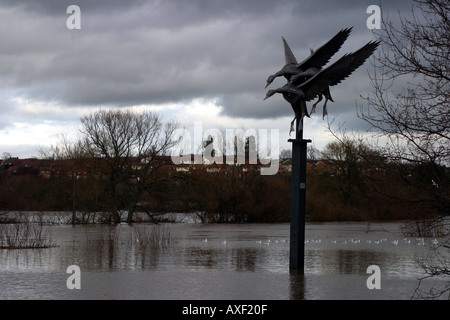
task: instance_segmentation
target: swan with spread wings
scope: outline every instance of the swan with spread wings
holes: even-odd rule
[[[313,100],[330,87],[338,84],[349,76],[369,58],[379,45],[380,41],[370,41],[364,46],[353,53],[346,54],[330,66],[318,72],[304,81],[290,81],[282,87],[268,91],[264,100],[272,96],[276,93],[280,93],[291,105],[296,115],[291,123],[291,133],[293,129],[294,120],[302,121],[305,116],[309,117],[308,111],[306,107],[306,102]]]
[[[284,48],[285,64],[282,69],[274,74],[269,76],[266,82],[266,89],[277,77],[284,76],[289,82],[294,75],[296,80],[301,77],[305,77],[308,78],[319,72],[322,68],[341,47],[348,37],[352,29],[352,27],[339,31],[333,38],[316,50],[311,50],[310,56],[300,63],[298,63],[293,53],[284,37],[282,37]]]

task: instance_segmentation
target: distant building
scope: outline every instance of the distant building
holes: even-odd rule
[[[38,176],[47,179],[63,175],[80,179],[86,179],[91,175],[95,175],[98,170],[94,167],[99,165],[98,159],[67,159],[61,160],[29,158],[31,159],[10,158],[5,160],[0,160],[0,172],[2,172],[7,176]],[[124,169],[138,170],[144,168],[147,163],[152,162],[151,168],[155,166],[161,167],[163,174],[171,175],[176,174],[189,174],[195,172],[199,173],[203,172],[213,174],[237,174],[241,175],[250,174],[254,172],[260,172],[261,168],[266,166],[270,166],[270,160],[268,165],[263,165],[259,159],[257,164],[244,163],[238,165],[236,157],[233,162],[228,159],[222,159],[232,164],[208,162],[203,158],[192,156],[190,161],[184,161],[180,164],[176,165],[172,162],[170,157],[164,156],[149,159],[129,158],[123,165]],[[307,160],[307,171],[314,171],[332,174],[336,174],[336,167],[333,162],[324,160]],[[292,158],[272,160],[278,162],[278,174],[283,174],[290,175],[292,171]],[[201,163],[195,163],[202,159]]]

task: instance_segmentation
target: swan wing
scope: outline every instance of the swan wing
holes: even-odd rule
[[[325,90],[330,86],[336,85],[340,83],[349,76],[371,56],[381,42],[378,41],[371,41],[355,52],[345,55],[333,64],[330,66],[322,70],[314,76],[296,87],[302,91],[303,91],[305,101],[309,101],[315,98],[320,93]]]

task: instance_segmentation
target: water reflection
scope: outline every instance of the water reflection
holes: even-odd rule
[[[305,263],[305,275],[289,272],[289,225],[216,225],[174,224],[170,225],[114,226],[52,226],[52,239],[60,246],[47,249],[21,250],[0,250],[0,298],[28,298],[40,285],[42,298],[123,299],[125,293],[139,299],[314,299],[393,298],[409,299],[417,286],[417,278],[424,273],[417,260],[427,255],[429,249],[406,242],[393,245],[390,240],[400,237],[395,231],[395,224],[388,224],[368,233],[365,224],[319,224],[308,226]],[[66,268],[74,263],[81,268],[83,276],[83,289],[79,292],[70,292],[65,288]],[[365,286],[367,266],[377,264],[383,272],[383,290],[369,292]],[[376,244],[372,241],[382,238],[388,238],[382,243]],[[448,261],[448,250],[444,254]]]
[[[305,298],[305,276],[303,273],[297,272],[291,270],[289,278],[290,288],[290,300],[304,300]]]
[[[194,230],[190,233],[186,232],[188,228],[173,227],[184,233],[181,237],[179,235],[169,243],[142,243],[142,239],[139,243],[133,236],[134,228],[127,226],[114,227],[106,226],[98,226],[95,231],[91,226],[78,226],[73,229],[73,238],[60,243],[47,262],[52,264],[63,265],[78,264],[86,270],[103,270],[108,271],[120,269],[160,269],[164,270],[189,269],[193,270],[216,269],[234,271],[265,271],[278,272],[285,268],[285,261],[288,256],[288,249],[287,242],[283,245],[260,245],[248,234],[244,235],[238,230],[239,236],[233,240],[234,234],[229,234],[230,230],[223,230],[224,234],[212,233],[205,230]],[[207,234],[210,240],[206,242],[201,239]],[[148,225],[147,228],[158,228],[159,226]],[[225,235],[229,241],[221,240]]]

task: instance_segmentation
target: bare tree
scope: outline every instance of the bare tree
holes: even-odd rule
[[[92,157],[99,159],[102,165],[99,173],[107,180],[108,187],[109,205],[113,222],[120,222],[119,207],[119,186],[126,184],[131,192],[131,197],[128,205],[129,213],[126,221],[131,222],[134,210],[143,192],[156,188],[157,184],[153,174],[166,163],[160,160],[176,142],[172,138],[173,133],[177,126],[174,122],[163,123],[159,115],[152,112],[137,113],[132,111],[112,110],[101,110],[81,118],[82,127],[81,131],[86,152]],[[129,183],[131,178],[134,183]]]
[[[178,123],[171,121],[163,123],[158,115],[153,113],[146,113],[138,116],[135,120],[136,132],[138,138],[135,144],[133,154],[134,160],[127,168],[128,178],[127,185],[131,193],[128,208],[127,223],[133,222],[133,215],[143,193],[164,192],[168,190],[168,185],[174,180],[166,171],[161,170],[173,163],[168,156],[169,150],[177,144],[179,140],[175,140],[173,136],[174,132],[179,128]]]
[[[41,158],[52,161],[54,167],[56,166],[61,178],[64,180],[65,186],[69,191],[72,203],[72,224],[75,224],[77,220],[76,210],[77,204],[77,184],[79,176],[79,172],[82,170],[86,170],[88,154],[80,141],[72,142],[65,134],[61,134],[57,144],[46,147],[41,147],[39,151]]]
[[[280,159],[288,159],[292,158],[292,151],[289,149],[283,149],[282,151],[281,149],[280,155]]]
[[[386,145],[380,150],[386,158],[397,163],[398,176],[402,178],[403,201],[435,216],[447,216],[450,212],[450,172],[448,168],[450,160],[450,4],[447,0],[414,0],[410,18],[400,17],[400,22],[398,26],[386,18],[382,27],[375,35],[382,41],[381,49],[373,61],[374,69],[371,79],[374,90],[373,95],[366,97],[367,109],[361,107],[360,117],[371,125],[377,135],[386,139]],[[425,262],[423,268],[427,276],[448,275],[448,265]],[[438,297],[450,291],[448,287],[429,293],[429,297]]]
[[[377,152],[368,145],[363,137],[357,137],[343,133],[340,136],[330,130],[337,140],[328,143],[320,153],[320,158],[332,164],[337,176],[335,178],[337,191],[345,205],[353,207],[356,198],[367,193],[367,176],[371,167],[375,162],[378,166],[380,157]]]
[[[11,153],[7,152],[3,152],[2,156],[2,160],[7,160],[12,157]]]
[[[374,91],[373,95],[366,97],[367,107],[361,107],[359,116],[371,125],[375,134],[386,139],[386,145],[379,150],[389,159],[406,165],[398,167],[403,170],[404,180],[410,190],[417,190],[410,193],[411,200],[433,206],[436,214],[447,215],[450,211],[449,171],[447,167],[450,163],[450,12],[450,3],[445,0],[415,0],[410,18],[400,17],[400,25],[396,26],[392,21],[386,19],[382,28],[375,34],[382,42],[381,49],[373,62],[375,71],[370,76]]]

